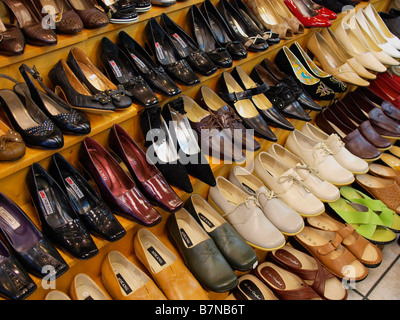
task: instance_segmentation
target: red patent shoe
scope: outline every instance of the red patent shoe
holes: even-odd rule
[[[330,10],[322,5],[316,3],[311,0],[302,0],[303,3],[312,10],[319,12],[321,15],[329,19],[329,20],[333,20],[337,18],[337,14],[331,10]]]
[[[317,11],[311,9],[305,4],[304,0],[285,0],[284,2],[290,10],[302,24],[306,27],[330,27],[332,24],[332,22]]]

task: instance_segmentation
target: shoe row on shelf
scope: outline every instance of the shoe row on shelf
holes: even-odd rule
[[[3,3],[9,14],[10,23],[1,22],[0,31],[5,40],[1,42],[0,53],[6,55],[18,55],[23,53],[26,43],[36,46],[46,46],[58,44],[57,34],[76,34],[85,28],[89,29],[105,27],[110,23],[127,24],[138,21],[139,17],[138,13],[149,11],[152,5],[167,6],[175,4],[177,0],[117,0],[113,1],[73,0],[53,0],[44,4],[37,0],[4,0]],[[204,5],[202,13],[196,8],[188,14],[188,23],[194,27],[200,26],[202,31],[207,34],[207,40],[197,44],[209,48],[213,48],[212,42],[217,41],[221,46],[230,42],[240,41],[251,46],[255,50],[266,50],[269,44],[276,44],[282,39],[290,39],[297,33],[304,33],[304,27],[331,27],[331,20],[337,17],[336,13],[319,4],[310,0],[269,0],[243,1],[239,0],[231,3],[222,0],[216,13],[209,3]],[[345,0],[342,5],[349,4],[355,6],[357,2]],[[233,50],[235,45],[229,45]],[[200,32],[195,35],[201,37]],[[240,26],[240,30],[234,26]],[[243,51],[238,54],[243,55]]]

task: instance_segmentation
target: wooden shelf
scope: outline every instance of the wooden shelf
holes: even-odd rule
[[[66,58],[70,49],[75,46],[83,50],[96,65],[100,67],[98,49],[101,37],[109,37],[113,42],[122,29],[142,44],[144,43],[143,30],[148,20],[152,17],[158,18],[162,13],[166,13],[187,31],[187,27],[185,23],[189,7],[194,4],[199,5],[204,0],[190,0],[180,2],[168,7],[153,7],[149,12],[140,14],[138,22],[127,25],[119,25],[111,24],[103,28],[91,30],[85,30],[74,36],[59,36],[58,44],[51,47],[39,47],[27,46],[24,54],[17,57],[8,57],[0,56],[0,73],[8,74],[18,80],[23,80],[17,69],[22,62],[31,66],[35,65],[43,77],[46,84],[51,86],[47,77],[47,73],[58,60]],[[84,136],[73,136],[65,135],[65,146],[59,150],[44,150],[28,148],[25,156],[16,162],[0,162],[0,191],[7,195],[23,209],[36,225],[40,227],[36,211],[31,202],[25,183],[25,178],[30,165],[37,161],[47,169],[51,156],[58,151],[73,165],[80,170],[80,164],[77,156],[79,148]],[[111,243],[94,236],[95,242],[99,249],[99,254],[91,259],[83,261],[74,258],[67,253],[61,252],[70,267],[69,271],[56,280],[57,288],[68,294],[71,282],[75,275],[82,272],[91,276],[99,285],[106,292],[101,282],[101,264],[107,253],[113,250],[118,250],[145,271],[136,257],[133,248],[133,239],[137,231],[141,226],[127,219],[116,216],[127,231],[127,235],[118,241]],[[277,45],[270,46],[267,51],[258,53],[249,52],[247,59],[235,61],[231,69],[220,69],[214,74],[208,77],[200,76],[201,83],[193,87],[181,86],[182,94],[195,98],[201,86],[207,85],[218,93],[218,82],[223,72],[230,72],[235,66],[240,66],[249,74],[253,67],[265,58],[273,60],[280,49],[284,46],[289,46],[296,41],[304,48],[310,35],[318,29],[305,29],[305,34],[296,35],[293,39],[281,42]],[[118,123],[142,146],[143,140],[139,123],[139,116],[143,108],[137,105],[133,105],[126,110],[113,113],[106,116],[87,114],[92,124],[92,132],[88,135],[107,148],[107,141],[108,133],[113,124]],[[170,214],[160,209],[159,211],[163,218],[161,223],[150,229],[178,256],[180,255],[168,240],[166,233],[165,224]],[[227,176],[234,165],[221,162],[209,157],[209,162],[215,176]],[[195,192],[206,198],[209,186],[191,176],[191,181]],[[49,290],[42,287],[41,279],[33,277],[39,287],[31,296],[27,300],[43,299]],[[379,10],[384,10],[389,6],[390,0],[372,0],[368,2],[362,2],[356,8],[362,8],[371,3]],[[262,149],[254,153],[247,153],[248,160],[244,165],[251,166],[251,162],[258,153],[267,149],[272,143],[258,138]],[[278,143],[284,143],[289,132],[273,128],[274,132],[278,138]],[[220,294],[208,292],[210,299],[225,299],[228,293]],[[174,188],[184,202],[190,195],[178,189]],[[176,97],[168,98],[158,95],[161,106]],[[339,24],[345,14],[341,13],[333,23],[333,30]],[[304,122],[291,120],[294,126],[299,129]],[[261,262],[267,253],[256,250]],[[11,85],[0,79],[0,87],[8,87]],[[317,113],[312,111],[310,114],[314,120]],[[320,102],[321,106],[328,104]],[[215,4],[219,1],[213,0]]]

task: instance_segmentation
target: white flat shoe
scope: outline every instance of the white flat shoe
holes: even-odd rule
[[[360,174],[368,172],[369,168],[368,163],[364,160],[356,156],[346,149],[343,142],[340,137],[335,134],[329,135],[313,125],[309,123],[305,123],[305,125],[299,130],[303,133],[313,139],[325,143],[332,152],[334,157],[338,163],[348,170],[354,174]]]
[[[305,186],[319,199],[324,202],[333,202],[339,199],[340,195],[339,189],[335,186],[318,175],[318,173],[309,166],[302,160],[291,152],[282,146],[278,144],[274,143],[269,148],[267,152],[286,163],[289,167],[294,168],[297,173],[303,180]]]
[[[254,196],[250,196],[224,177],[220,176],[216,178],[216,186],[209,188],[208,201],[235,229],[250,245],[261,250],[266,251],[275,250],[281,247],[285,244],[285,238],[281,232],[267,219],[262,210],[260,204]]]
[[[304,161],[308,165],[317,171],[320,176],[333,184],[340,186],[351,184],[355,179],[353,174],[338,163],[334,157],[332,151],[322,142],[312,139],[297,129],[290,133],[285,143],[285,147]]]
[[[261,206],[266,217],[284,234],[289,236],[297,234],[303,229],[304,225],[303,219],[294,209],[289,206],[270,190],[256,177],[244,168],[236,165],[231,171],[229,176],[229,180],[249,195],[257,198]]]
[[[302,216],[305,217],[318,215],[324,212],[324,205],[304,184],[302,179],[293,168],[291,168],[284,163],[267,152],[262,152],[255,158],[254,171],[256,176],[271,190],[281,199],[285,202]]]

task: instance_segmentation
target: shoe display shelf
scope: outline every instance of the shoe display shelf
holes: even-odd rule
[[[24,80],[18,70],[19,66],[24,63],[31,67],[35,66],[42,76],[45,84],[53,88],[47,76],[50,69],[61,59],[66,59],[71,47],[77,47],[84,51],[95,65],[101,69],[99,49],[100,40],[106,36],[114,43],[119,32],[123,30],[144,46],[143,31],[147,22],[152,17],[159,19],[160,14],[165,13],[185,30],[189,32],[186,20],[187,12],[192,4],[200,5],[203,0],[187,0],[168,7],[153,7],[150,11],[140,14],[139,21],[128,25],[110,24],[103,28],[92,30],[85,30],[75,35],[58,35],[58,45],[50,47],[36,47],[27,45],[24,55],[11,57],[0,56],[0,72],[22,81]],[[64,135],[64,148],[57,150],[48,150],[27,148],[25,156],[15,162],[0,162],[0,192],[5,194],[22,208],[40,229],[39,219],[31,201],[25,181],[30,165],[38,161],[47,170],[52,155],[57,152],[62,155],[82,173],[82,167],[78,160],[78,151],[81,143],[85,136]],[[59,250],[69,266],[69,270],[55,281],[55,287],[39,278],[32,276],[38,288],[27,300],[42,300],[50,290],[57,289],[68,294],[74,277],[80,273],[86,273],[108,294],[101,281],[101,265],[108,252],[115,250],[120,252],[146,272],[134,253],[133,240],[136,233],[142,226],[121,216],[116,216],[128,233],[123,238],[115,242],[109,242],[93,236],[100,253],[88,260],[79,260]],[[290,46],[295,40],[304,48],[310,35],[319,28],[311,28],[289,40],[282,40],[278,45],[271,45],[267,51],[257,53],[249,52],[246,59],[234,61],[230,69],[220,69],[214,74],[208,77],[199,75],[201,83],[193,87],[180,86],[183,94],[195,99],[201,86],[206,85],[218,93],[218,82],[223,72],[229,72],[239,65],[248,75],[253,68],[265,58],[272,60],[283,46]],[[143,107],[134,104],[128,109],[105,115],[87,114],[90,120],[92,129],[89,136],[107,148],[107,138],[112,125],[119,123],[143,149],[144,138],[140,128],[139,117]],[[166,222],[170,214],[157,207],[163,218],[161,223],[149,229],[179,257],[179,253],[169,240],[167,235]],[[210,164],[215,176],[227,176],[235,164],[218,161],[209,157]],[[194,191],[207,199],[209,186],[191,176]],[[371,2],[378,11],[386,10],[391,0],[372,0],[368,2],[361,2],[356,8],[363,8]],[[262,148],[254,154],[247,153],[247,162],[243,164],[251,168],[251,161],[260,152],[268,148],[272,142],[256,138]],[[280,144],[284,144],[289,132],[281,129],[272,128]],[[207,292],[210,299],[226,299],[229,293]],[[345,14],[341,12],[333,22],[332,29],[339,24]],[[167,98],[157,94],[161,106],[176,97]],[[191,195],[174,188],[183,201]],[[265,260],[266,252],[255,249],[260,261]],[[11,83],[0,79],[1,88],[11,88]],[[296,120],[290,122],[298,129],[305,123]],[[0,8],[0,15],[5,16],[4,8]],[[317,113],[313,111],[309,114],[314,119]],[[321,102],[320,106],[326,106],[330,102]],[[6,120],[5,116],[0,109],[1,118]],[[212,3],[217,4],[217,0]]]

